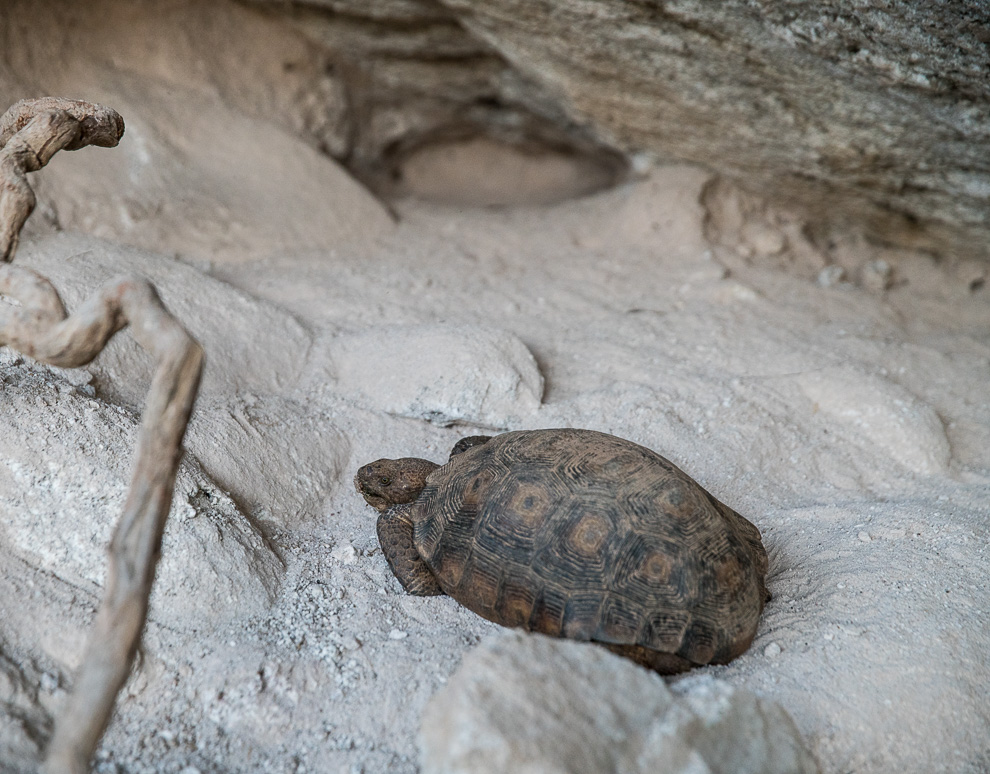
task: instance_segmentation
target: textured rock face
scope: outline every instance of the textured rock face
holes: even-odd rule
[[[0,88],[8,101],[40,90],[78,89],[80,76],[95,99],[109,90],[146,150],[131,162],[191,191],[186,210],[148,190],[143,197],[126,196],[117,232],[137,231],[129,240],[186,216],[194,222],[193,244],[209,239],[220,208],[242,213],[265,207],[306,207],[314,214],[298,233],[250,234],[248,213],[237,231],[224,235],[231,250],[261,249],[268,243],[315,244],[323,220],[342,236],[351,232],[349,214],[371,207],[356,186],[330,203],[321,199],[331,180],[282,202],[243,196],[244,176],[214,137],[203,135],[203,117],[215,111],[201,95],[222,92],[226,104],[304,138],[311,147],[329,154],[378,191],[424,193],[434,198],[483,204],[560,199],[602,188],[623,175],[623,153],[699,162],[756,193],[796,207],[802,219],[844,227],[853,224],[878,241],[962,255],[990,257],[990,15],[986,4],[953,0],[935,5],[898,0],[832,0],[826,3],[681,0],[675,2],[472,0],[240,0],[205,4],[184,0],[152,5],[116,0],[74,5],[66,0],[11,0],[0,8],[0,29],[9,30],[0,61]],[[172,101],[171,119],[212,172],[207,190],[197,190],[170,165],[136,107],[144,93],[127,80],[149,74],[163,84],[157,100]],[[259,124],[231,119],[231,138],[254,136],[272,152],[260,174],[280,176],[277,164],[314,168],[315,158]],[[67,224],[97,217],[85,203],[58,212]],[[121,192],[134,187],[121,156],[109,162]],[[29,35],[43,17],[50,34]],[[384,215],[376,228],[390,228]]]
[[[706,164],[733,174],[767,192],[798,197],[821,208],[823,196],[834,217],[854,216],[878,237],[897,242],[965,245],[965,237],[990,230],[990,12],[984,4],[954,1],[933,6],[897,0],[836,0],[820,3],[681,0],[668,3],[582,0],[565,4],[516,0],[443,0],[458,12],[466,26],[492,45],[525,74],[552,92],[574,121],[588,123],[625,150],[643,150]]]
[[[425,710],[421,734],[422,762],[426,774],[489,774],[516,772],[571,774],[606,771],[627,774],[662,771],[677,774],[811,774],[818,771],[789,716],[779,706],[704,674],[686,679],[671,692],[660,677],[594,646],[510,631],[492,637],[465,658],[459,670]]]
[[[96,400],[86,372],[66,371],[80,383],[46,379],[44,370],[16,360],[4,363],[0,394],[6,430],[0,443],[0,489],[0,553],[5,561],[13,561],[6,552],[65,581],[81,595],[100,592],[107,570],[107,547],[125,498],[138,421],[123,409]],[[177,475],[173,511],[165,532],[161,561],[151,602],[150,617],[171,627],[205,628],[239,616],[247,616],[265,610],[277,596],[284,568],[257,530],[191,459],[182,464]],[[72,664],[77,657],[81,634],[63,620],[58,636],[45,642],[49,653]]]
[[[5,774],[26,774],[37,771],[36,764],[42,747],[41,740],[51,733],[51,717],[40,701],[44,695],[42,684],[51,685],[53,676],[42,671],[29,655],[18,651],[0,636],[0,712],[5,720],[0,725],[0,760]]]
[[[804,207],[814,218],[836,224],[856,223],[875,239],[903,245],[984,255],[990,219],[990,12],[984,4],[955,0],[935,6],[899,0],[833,0],[827,3],[680,0],[676,2],[505,0],[410,0],[370,3],[311,0],[288,5],[272,3],[343,63],[339,73],[351,98],[352,162],[371,167],[431,141],[479,132],[514,142],[537,139],[590,149],[607,147],[702,163],[737,179],[754,191]]]

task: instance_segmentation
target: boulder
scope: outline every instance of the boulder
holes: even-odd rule
[[[88,596],[100,597],[107,567],[107,549],[126,497],[139,420],[128,411],[90,396],[89,386],[77,371],[65,372],[67,377],[13,359],[0,367],[0,407],[6,423],[0,442],[0,546],[28,564],[54,576]],[[277,596],[284,568],[255,526],[241,513],[230,497],[216,486],[193,459],[187,458],[180,466],[149,611],[150,619],[174,628],[209,629],[239,617],[263,612]],[[72,662],[76,656],[60,653],[55,656]]]
[[[77,233],[64,232],[22,244],[17,259],[18,264],[34,269],[51,281],[70,312],[104,284],[123,274],[140,276],[152,282],[169,311],[173,313],[205,349],[207,358],[200,393],[201,397],[249,392],[257,394],[287,394],[293,391],[313,339],[290,313],[208,276],[196,268],[163,255],[121,245]],[[139,411],[155,368],[154,360],[126,333],[114,338],[89,366],[103,395]]]
[[[489,638],[467,656],[447,684],[431,701],[424,713],[420,738],[423,774],[496,774],[509,773],[584,774],[588,772],[695,774],[812,774],[819,771],[803,744],[795,724],[780,706],[705,674],[688,678],[671,691],[660,676],[593,645],[506,630]]]
[[[427,420],[444,426],[460,422],[498,429],[516,426],[536,412],[542,400],[544,381],[534,357],[520,340],[506,331],[466,325],[423,324],[404,326],[389,326],[338,335],[326,342],[331,372],[322,379],[341,395],[362,405],[396,415]],[[318,367],[321,360],[318,356],[313,358]]]
[[[870,374],[848,366],[841,366],[800,374],[797,381],[805,395],[812,401],[815,410],[823,412],[831,421],[833,431],[849,437],[852,442],[865,442],[875,445],[882,455],[921,475],[948,474],[951,457],[951,448],[943,423],[935,409],[890,379]]]

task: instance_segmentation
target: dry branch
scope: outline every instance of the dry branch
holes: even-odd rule
[[[112,109],[90,103],[50,97],[36,100],[23,100],[13,105],[0,119],[0,212],[0,260],[8,262],[13,258],[21,229],[35,206],[35,196],[26,178],[26,173],[40,170],[60,150],[74,150],[90,145],[109,147],[116,146],[124,130],[123,118]]]
[[[42,768],[48,774],[84,774],[111,715],[117,694],[126,679],[144,627],[164,526],[170,508],[183,437],[197,391],[203,363],[203,350],[162,304],[154,288],[143,280],[125,277],[111,281],[69,316],[55,288],[37,272],[8,264],[16,250],[20,232],[36,201],[25,174],[42,168],[59,149],[73,150],[90,145],[115,146],[123,132],[123,121],[115,111],[98,105],[54,98],[18,102],[0,118],[0,286],[0,292],[21,304],[0,306],[0,343],[45,363],[71,368],[89,363],[116,332],[129,325],[136,340],[158,361],[143,415],[129,492],[111,544],[106,590],[68,700],[57,720]]]

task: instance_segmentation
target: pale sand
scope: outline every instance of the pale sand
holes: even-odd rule
[[[96,84],[83,72],[71,95],[104,100],[124,113],[128,131],[119,149],[62,154],[39,176],[42,201],[16,260],[45,272],[72,304],[110,275],[131,269],[154,279],[167,303],[207,347],[209,375],[192,425],[142,660],[121,701],[101,754],[125,771],[415,771],[420,710],[473,644],[494,628],[445,598],[408,598],[388,571],[374,535],[374,515],[350,485],[356,466],[381,456],[445,457],[452,443],[483,425],[510,428],[577,426],[617,433],[668,456],[760,527],[771,556],[771,601],[750,652],[712,673],[777,701],[793,716],[824,772],[982,772],[990,769],[990,617],[987,543],[990,485],[990,297],[977,267],[855,244],[843,254],[849,275],[879,257],[894,265],[894,286],[880,294],[850,282],[822,288],[795,250],[762,262],[705,240],[700,195],[708,173],[678,166],[655,168],[646,179],[593,197],[554,206],[493,210],[401,202],[398,222],[338,167],[277,127],[143,73]],[[124,340],[83,373],[41,368],[4,353],[0,362],[0,457],[0,760],[32,752],[30,733],[61,700],[99,592],[105,542],[120,504],[148,365],[132,343]],[[488,163],[465,152],[457,180]]]

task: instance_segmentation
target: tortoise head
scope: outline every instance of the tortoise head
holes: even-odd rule
[[[359,469],[355,478],[355,485],[358,491],[372,507],[382,512],[393,505],[409,503],[415,501],[426,484],[426,477],[439,466],[433,462],[417,458],[381,459],[363,466]]]

